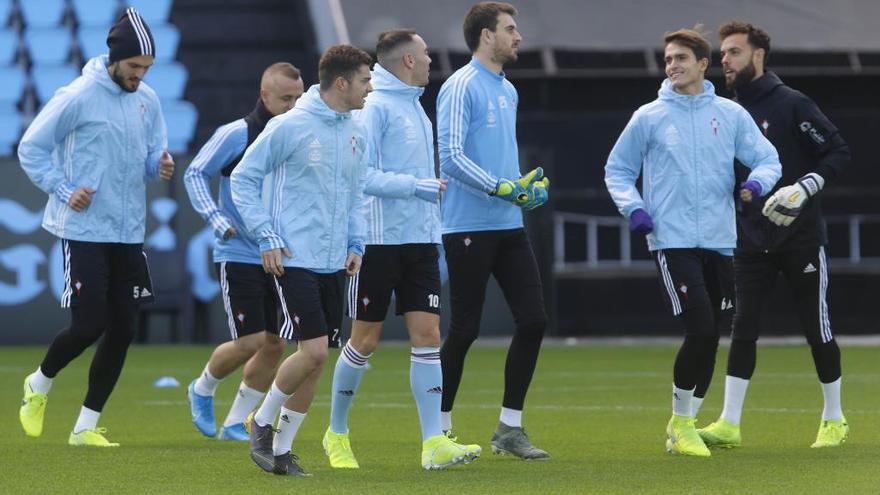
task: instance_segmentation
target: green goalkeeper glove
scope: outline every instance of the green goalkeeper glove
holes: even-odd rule
[[[499,180],[494,191],[489,194],[522,207],[531,199],[528,190],[532,184],[543,178],[543,169],[538,167],[516,180],[505,179],[503,178]]]

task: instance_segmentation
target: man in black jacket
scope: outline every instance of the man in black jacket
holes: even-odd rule
[[[847,438],[848,426],[840,405],[841,366],[839,349],[831,331],[826,294],[828,275],[824,246],[827,242],[826,226],[821,214],[820,191],[846,167],[850,160],[849,149],[836,128],[809,97],[785,85],[775,73],[763,71],[770,49],[770,38],[763,29],[738,21],[731,21],[720,26],[722,64],[727,88],[735,91],[737,101],[742,104],[778,151],[783,168],[783,176],[764,204],[741,201],[737,209],[738,243],[734,259],[736,305],[725,387],[724,409],[719,420],[698,431],[707,445],[730,447],[741,445],[740,418],[747,387],[755,367],[760,316],[781,271],[791,289],[804,332],[811,349],[824,397],[824,411],[814,448],[839,446]]]

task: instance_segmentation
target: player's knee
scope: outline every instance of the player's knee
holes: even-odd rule
[[[285,340],[274,334],[267,333],[261,348],[261,352],[277,360],[282,356],[285,350],[286,346]]]
[[[546,328],[547,322],[546,318],[544,318],[525,323],[517,324],[517,335],[521,338],[542,339]]]
[[[310,369],[314,370],[324,365],[328,358],[328,349],[325,341],[325,345],[312,345],[306,346],[300,351],[304,351],[306,355],[308,363]],[[317,338],[312,340],[318,340]]]
[[[107,329],[109,325],[109,319],[105,305],[90,306],[82,306],[73,308],[70,330],[72,335],[76,338],[85,341],[93,342],[99,338]]]
[[[427,326],[429,327],[415,328],[410,330],[410,336],[411,344],[415,347],[440,347],[440,334],[439,327],[435,326]]]
[[[477,339],[478,333],[478,326],[467,326],[465,327],[450,327],[447,342],[453,343],[458,346],[468,347]]]

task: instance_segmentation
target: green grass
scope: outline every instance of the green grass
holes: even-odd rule
[[[56,379],[49,401],[44,434],[39,440],[25,437],[16,418],[23,377],[37,366],[45,348],[0,348],[0,385],[4,421],[0,425],[0,493],[184,493],[191,494],[342,493],[421,494],[694,493],[877,493],[880,488],[876,453],[880,440],[877,347],[844,347],[844,407],[851,425],[851,437],[841,449],[811,450],[821,411],[821,395],[807,347],[771,347],[759,349],[759,365],[745,407],[742,449],[715,451],[710,459],[680,458],[664,453],[664,429],[670,413],[671,365],[676,349],[669,346],[639,347],[544,347],[526,406],[525,422],[535,443],[551,452],[553,460],[533,464],[491,454],[488,441],[498,419],[505,348],[475,347],[470,353],[455,412],[455,428],[460,440],[482,444],[485,454],[474,463],[438,472],[424,472],[419,465],[420,437],[417,416],[408,385],[408,347],[384,347],[377,352],[356,399],[351,419],[353,447],[363,468],[355,471],[331,471],[319,445],[328,421],[329,371],[325,373],[318,396],[293,447],[312,478],[289,478],[262,473],[249,459],[246,445],[214,441],[200,436],[190,422],[184,389],[155,389],[151,382],[160,375],[173,375],[185,384],[201,370],[210,352],[209,347],[132,347],[124,373],[100,421],[123,447],[112,450],[75,449],[65,444],[84,395],[90,352],[78,359]],[[715,419],[721,410],[725,349],[721,349],[715,384],[701,413],[701,424]],[[227,378],[216,393],[218,422],[225,416],[240,375]]]

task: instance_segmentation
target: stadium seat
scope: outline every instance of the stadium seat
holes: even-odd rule
[[[99,26],[105,29],[112,24],[115,18],[119,5],[118,0],[72,0],[72,6],[80,27],[87,26]]]
[[[171,7],[174,0],[129,0],[127,3],[136,9],[145,21],[151,26],[156,23],[165,23],[169,21]]]
[[[16,33],[8,29],[0,28],[0,66],[4,66],[10,64],[14,61],[18,45],[18,42]]]
[[[145,80],[156,92],[160,98],[170,100],[177,100],[182,99],[186,85],[188,74],[186,67],[179,63],[174,62],[170,63],[156,63],[151,67],[146,76]]]
[[[179,30],[171,24],[161,24],[157,23],[150,25],[150,30],[153,35],[156,47],[156,61],[162,63],[167,63],[172,61],[176,58],[176,54],[180,38]]]
[[[168,132],[168,148],[171,153],[184,153],[188,151],[188,144],[193,138],[198,118],[198,114],[194,106],[189,102],[185,101],[163,100],[162,106]]]
[[[22,123],[21,115],[16,111],[14,107],[6,107],[0,104],[0,157],[11,156],[13,145],[17,142],[20,136]]]
[[[19,2],[22,16],[25,24],[29,29],[35,27],[57,27],[63,19],[66,7],[64,0],[26,0]]]
[[[12,0],[0,0],[0,27],[5,26],[9,20],[10,16],[12,12]]]
[[[57,89],[73,81],[80,73],[74,67],[67,65],[59,66],[35,66],[32,70],[32,80],[37,97],[41,105],[45,105]]]
[[[26,85],[26,79],[25,74],[18,66],[8,66],[4,67],[0,67],[0,106],[5,106],[9,104],[14,104],[19,101],[24,92]]]
[[[25,32],[24,40],[32,61],[36,65],[59,65],[68,61],[70,56],[73,40],[69,30],[61,27],[44,27],[40,28],[28,28]]]
[[[109,50],[106,41],[109,29],[105,26],[101,27],[93,26],[81,27],[78,32],[78,40],[81,52],[86,61],[102,54],[108,54]]]

